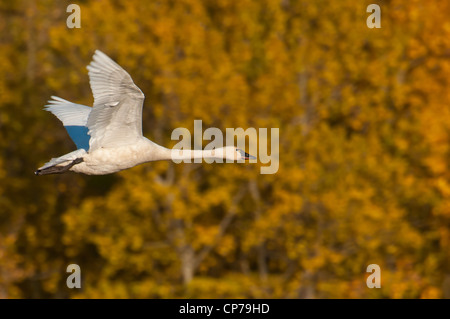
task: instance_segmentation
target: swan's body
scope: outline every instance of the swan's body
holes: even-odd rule
[[[164,148],[152,142],[144,137],[127,146],[120,146],[112,148],[100,148],[83,156],[83,162],[73,166],[70,170],[78,173],[82,173],[90,175],[101,175],[108,174],[123,170],[146,162],[160,160],[170,160],[170,150]]]
[[[145,96],[142,92],[133,82],[129,74],[116,63],[103,53],[97,50],[94,55],[93,60],[88,67],[91,87],[94,95],[94,107],[90,107],[73,103],[58,97],[53,96],[46,108],[62,121],[69,134],[77,146],[77,150],[57,158],[51,160],[35,172],[38,175],[61,173],[69,171],[91,175],[103,175],[113,173],[144,163],[152,161],[178,159],[213,158],[224,158],[234,160],[254,158],[243,151],[232,147],[226,147],[213,150],[194,150],[174,151],[161,146],[142,136],[142,109]]]

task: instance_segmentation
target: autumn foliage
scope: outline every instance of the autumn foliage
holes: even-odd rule
[[[81,7],[81,29],[66,27],[68,1],[0,1],[0,298],[450,298],[450,21],[450,1],[393,0],[389,1],[244,0],[76,1]],[[157,161],[108,176],[60,175],[34,177],[33,171],[51,158],[73,151],[75,147],[58,119],[41,109],[52,94],[87,106],[93,103],[86,68],[96,48],[102,50],[127,70],[146,96],[143,114],[143,135],[162,145],[172,147],[171,131],[179,126],[192,130],[194,120],[203,120],[203,128],[280,128],[279,169],[275,175],[261,175],[260,164],[177,164]],[[68,289],[66,267],[73,263],[81,266],[82,289]],[[377,2],[381,9],[381,29],[368,29],[366,6]],[[369,289],[366,285],[368,264],[381,266],[381,289]]]

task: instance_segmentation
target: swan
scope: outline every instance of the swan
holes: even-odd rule
[[[94,98],[94,103],[93,107],[73,103],[56,96],[52,96],[45,108],[57,117],[63,124],[78,149],[69,153],[51,160],[35,171],[35,175],[42,175],[64,173],[70,171],[91,175],[106,175],[130,168],[143,163],[162,160],[179,160],[203,158],[238,160],[256,159],[244,151],[233,146],[228,146],[211,150],[172,150],[159,145],[144,137],[142,133],[142,114],[143,102],[145,97],[141,90],[135,85],[130,75],[119,65],[101,51],[96,50],[91,63],[87,66],[90,84]]]

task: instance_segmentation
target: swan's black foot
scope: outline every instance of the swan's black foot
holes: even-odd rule
[[[75,165],[80,163],[83,162],[83,158],[78,158],[74,160],[69,164],[64,166],[56,166],[58,165],[53,166],[40,170],[35,171],[35,175],[41,176],[40,175],[56,174],[60,174],[66,172],[72,167]]]

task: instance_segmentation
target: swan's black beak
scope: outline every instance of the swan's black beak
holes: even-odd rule
[[[250,155],[244,151],[240,149],[238,149],[239,152],[243,159],[248,160],[252,159],[256,159],[256,157],[255,157],[251,155]]]

